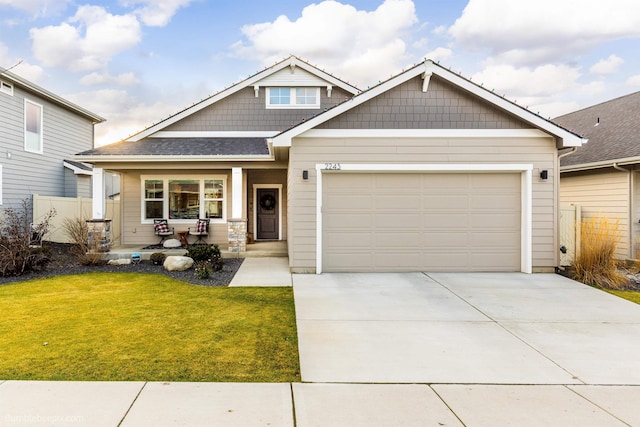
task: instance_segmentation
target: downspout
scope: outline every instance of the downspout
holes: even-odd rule
[[[578,147],[572,147],[570,150],[557,156],[558,186],[560,185],[560,173],[561,175],[560,166],[560,161],[562,158],[572,154],[576,152]],[[557,196],[558,198],[556,203],[557,209],[557,213],[558,223],[561,214],[559,209],[561,209],[559,200],[559,190],[557,190]],[[559,269],[564,270],[564,268],[560,266],[560,258],[556,258],[556,263]],[[566,253],[567,249],[563,246],[560,246],[559,250],[563,253]],[[576,257],[580,249],[576,247],[575,252]],[[556,229],[560,228],[556,224]],[[559,235],[556,239],[560,240]]]
[[[633,215],[633,188],[632,172],[630,169],[626,169],[619,166],[615,161],[611,166],[616,170],[626,172],[628,176],[628,189],[629,195],[628,218],[628,244],[627,257],[632,259],[633,255],[633,236],[632,227],[634,223],[632,219]]]

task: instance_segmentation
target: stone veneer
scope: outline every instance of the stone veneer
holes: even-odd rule
[[[228,236],[229,252],[237,253],[246,251],[247,239],[247,219],[229,219],[228,222]]]

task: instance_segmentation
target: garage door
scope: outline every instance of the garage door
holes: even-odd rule
[[[521,212],[520,173],[323,173],[322,269],[327,272],[394,271],[520,271]]]

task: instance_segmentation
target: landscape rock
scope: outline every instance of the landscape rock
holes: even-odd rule
[[[169,249],[176,248],[180,248],[182,245],[179,239],[168,239],[164,241],[163,246],[165,248]]]
[[[109,265],[126,265],[131,264],[131,259],[110,259],[112,260],[108,260],[107,263]]]
[[[163,265],[166,271],[183,271],[187,270],[193,266],[194,262],[192,258],[184,256],[168,256],[165,260]]]

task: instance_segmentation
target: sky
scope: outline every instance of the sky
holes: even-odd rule
[[[96,127],[96,146],[117,142],[293,54],[364,90],[428,58],[545,117],[551,118],[640,90],[640,1],[634,0],[342,0],[338,1],[282,0],[0,0],[0,66],[107,119]]]

